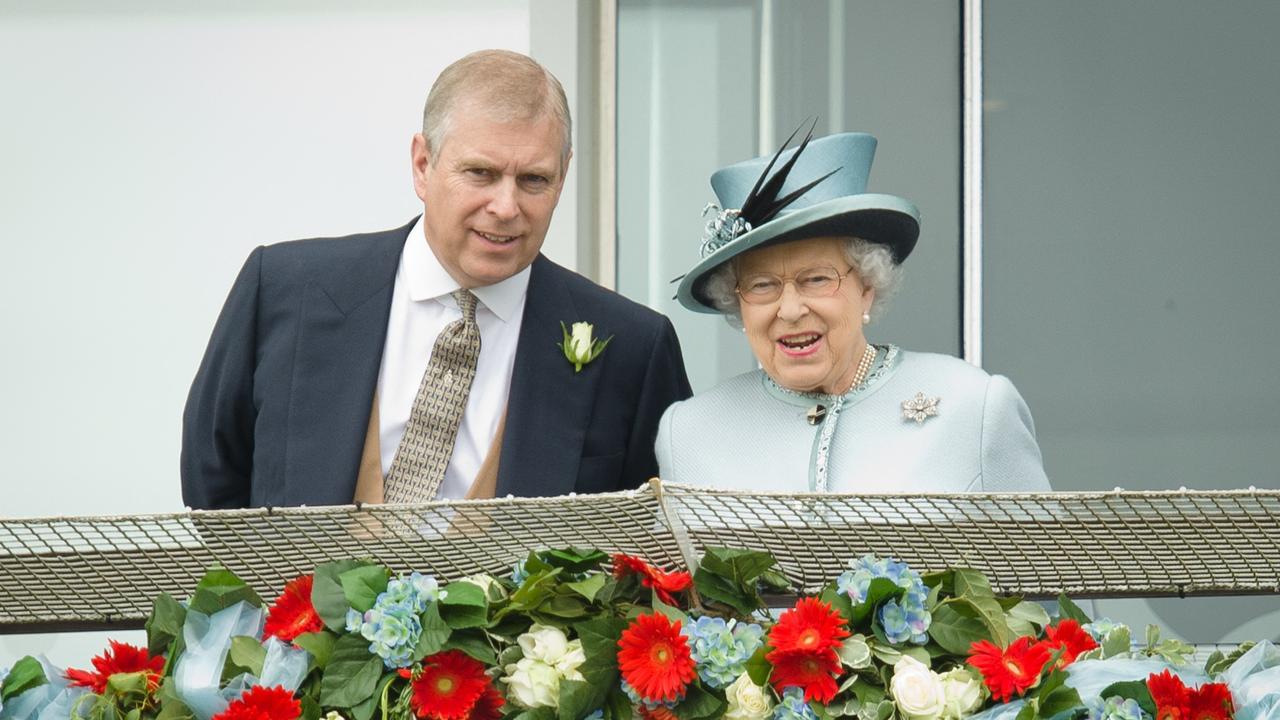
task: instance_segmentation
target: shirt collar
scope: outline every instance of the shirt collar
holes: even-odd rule
[[[421,215],[407,237],[401,261],[400,271],[407,285],[410,299],[415,302],[438,300],[459,289],[459,283],[450,276],[425,240]],[[473,292],[483,305],[504,322],[509,322],[520,308],[527,290],[531,271],[530,267],[526,267],[518,273],[497,283],[487,286],[472,288]]]

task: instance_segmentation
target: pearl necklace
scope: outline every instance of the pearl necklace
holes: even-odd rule
[[[840,393],[838,397],[842,398],[860,384],[866,377],[876,357],[876,348],[867,342],[851,382],[844,392]],[[827,408],[819,402],[805,414],[810,425],[817,425],[827,413]]]

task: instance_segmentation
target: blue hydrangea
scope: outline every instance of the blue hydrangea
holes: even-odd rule
[[[407,667],[412,662],[414,650],[422,633],[420,615],[432,604],[445,596],[434,577],[414,572],[409,576],[390,580],[385,591],[378,596],[373,607],[362,615],[354,610],[349,610],[346,617],[347,632],[357,632],[370,642],[369,651],[381,658],[388,669]]]
[[[1092,636],[1094,640],[1099,642],[1103,641],[1108,634],[1117,629],[1126,626],[1109,618],[1104,617],[1096,619],[1092,622],[1083,625],[1082,628]]]
[[[781,700],[775,707],[770,720],[817,720],[817,715],[805,700],[803,690],[797,687],[789,687],[784,690]]]
[[[720,618],[700,617],[694,622],[683,627],[682,632],[689,641],[692,658],[696,664],[699,675],[704,682],[714,688],[720,689],[732,684],[745,670],[745,663],[763,643],[764,629],[759,625],[747,623],[738,623],[734,620],[726,621]]]
[[[522,586],[525,581],[529,576],[523,560],[515,562],[510,578],[513,584],[514,584],[518,587]]]
[[[1136,700],[1130,698],[1112,697],[1105,700],[1095,697],[1087,700],[1088,720],[1151,720],[1151,716],[1142,709]]]
[[[620,679],[620,686],[634,706],[642,706],[648,709],[654,709],[660,707],[672,708],[685,698],[683,690],[679,697],[674,700],[663,702],[653,702],[643,699],[625,679]]]
[[[865,603],[871,582],[878,578],[886,578],[907,591],[901,599],[887,601],[880,608],[879,619],[888,640],[895,644],[909,642],[922,645],[928,642],[927,631],[931,622],[931,614],[926,608],[928,592],[920,575],[905,564],[890,558],[877,558],[872,555],[866,555],[850,564],[850,570],[844,572],[836,580],[837,591],[848,596],[854,604]]]

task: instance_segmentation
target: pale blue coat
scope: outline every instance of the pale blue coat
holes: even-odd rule
[[[1008,378],[987,373],[957,358],[936,354],[904,352],[882,346],[867,381],[849,393],[834,427],[827,467],[828,491],[841,493],[990,492],[1050,490],[1028,407]],[[789,393],[771,382],[759,369],[727,380],[710,390],[670,406],[660,420],[656,448],[661,478],[665,481],[747,491],[804,492],[813,490],[821,424],[811,425],[805,414],[819,402],[831,407],[832,396]],[[938,398],[937,415],[920,423],[904,418],[902,404],[919,393]]]

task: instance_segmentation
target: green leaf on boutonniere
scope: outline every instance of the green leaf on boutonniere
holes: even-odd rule
[[[585,365],[595,360],[604,350],[614,337],[612,336],[602,341],[594,338],[593,333],[593,325],[585,322],[574,322],[571,330],[561,321],[563,337],[562,342],[558,344],[567,360],[574,366],[575,373],[580,372]]]

